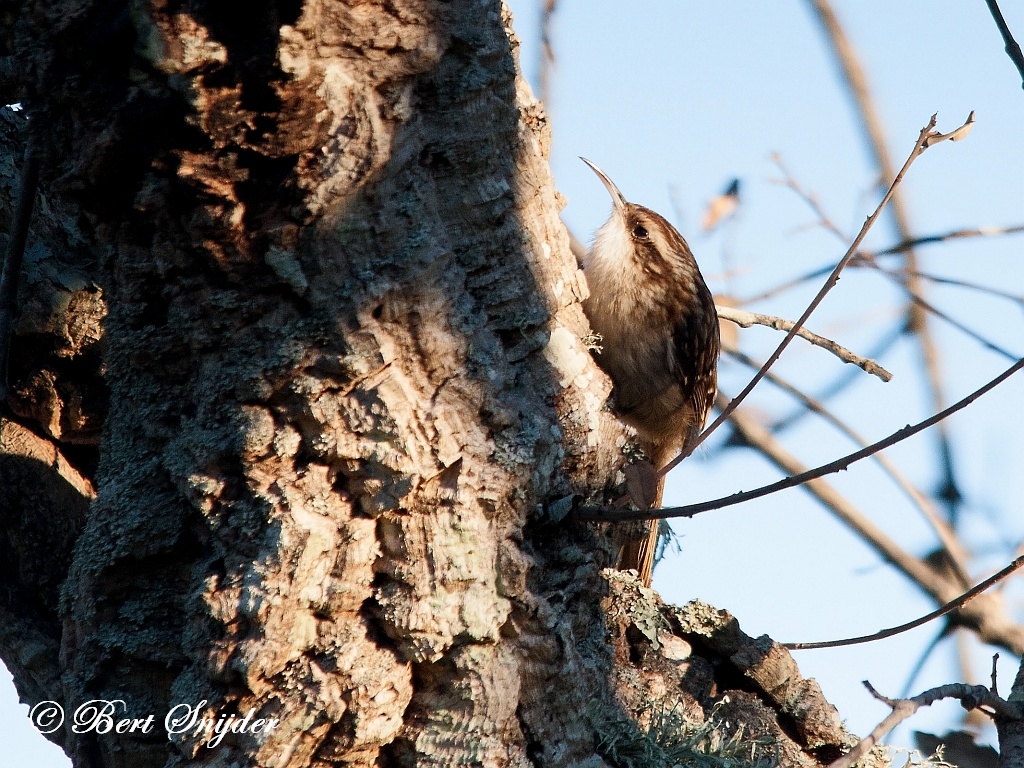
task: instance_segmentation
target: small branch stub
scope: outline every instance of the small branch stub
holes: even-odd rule
[[[830,352],[844,362],[856,365],[866,372],[876,376],[886,382],[892,380],[892,374],[874,361],[856,354],[836,342],[801,327],[797,330],[797,335],[815,345]],[[779,317],[718,305],[717,304],[716,309],[719,317],[731,321],[744,328],[759,325],[786,332],[790,331],[796,323]]]

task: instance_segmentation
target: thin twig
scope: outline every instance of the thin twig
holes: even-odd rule
[[[540,26],[540,34],[541,46],[539,66],[539,97],[550,117],[550,100],[551,96],[550,89],[551,71],[555,64],[555,56],[551,33],[554,14],[557,8],[557,0],[540,0],[541,7]]]
[[[1005,701],[983,686],[972,686],[964,684],[950,684],[931,689],[909,699],[892,700],[880,694],[868,681],[864,681],[864,685],[875,698],[885,703],[892,708],[892,712],[849,752],[831,763],[827,768],[852,768],[866,755],[894,728],[922,707],[930,705],[942,699],[951,698],[957,699],[966,709],[989,707],[985,712],[1009,719],[1018,720],[1022,717],[1019,707],[1014,703]]]
[[[907,479],[882,451],[872,457],[918,509],[931,526],[950,558],[950,562],[963,586],[968,586],[970,582],[966,570],[968,555],[945,520],[939,514],[929,499]],[[847,424],[837,417],[816,400],[790,384],[776,374],[769,372],[766,379],[795,398],[809,411],[817,414],[861,447],[868,446],[867,441]],[[738,350],[728,349],[729,354],[756,370],[761,364]]]
[[[889,564],[902,573],[935,600],[937,606],[955,598],[971,585],[968,579],[959,579],[944,563],[933,563],[910,554],[889,537],[881,528],[860,511],[824,478],[817,478],[807,482],[802,488],[813,496],[832,514]],[[1004,647],[1019,655],[1024,655],[1024,629],[1010,620],[998,596],[998,589],[962,607],[958,617],[958,623],[974,630],[983,641]],[[797,475],[807,471],[806,467],[783,447],[758,421],[742,409],[734,413],[731,423],[740,438],[788,475]],[[715,400],[719,408],[724,404],[725,397],[721,396]]]
[[[1015,294],[986,285],[956,278],[946,278],[928,272],[916,271],[914,276],[934,283],[976,291],[991,296],[1008,300],[1024,306],[1024,294]],[[898,279],[899,275],[910,274],[905,268],[896,270],[888,270],[880,266],[876,266],[877,269],[893,276]],[[850,266],[861,266],[859,264]]]
[[[1006,52],[1009,57],[1016,67],[1022,79],[1022,88],[1024,88],[1024,54],[1012,35],[997,3],[997,0],[985,0],[998,27],[1004,43]]]
[[[861,378],[853,369],[846,372],[841,372],[832,383],[824,387],[817,396],[818,400],[824,402],[829,400],[842,392],[851,384]],[[891,329],[887,335],[881,338],[877,344],[870,351],[868,357],[872,359],[878,359],[884,356],[903,336],[903,329],[898,326]],[[771,425],[771,430],[775,433],[789,428],[806,415],[806,411],[797,411],[792,415],[779,419]]]
[[[30,144],[25,151],[15,212],[6,255],[0,278],[0,407],[5,403],[9,391],[8,368],[10,346],[18,310],[17,292],[38,177],[38,159]]]
[[[773,154],[771,158],[784,177],[777,182],[790,189],[807,204],[818,218],[818,223],[827,230],[833,233],[841,240],[845,242],[849,240],[848,235],[841,231],[834,223],[821,206],[817,198],[813,193],[806,191],[789,171],[778,154]]]
[[[932,426],[965,407],[997,386],[1024,367],[1024,357],[998,376],[953,405],[914,425],[906,427],[867,447],[822,466],[750,491],[736,493],[730,496],[689,505],[659,509],[637,510],[581,509],[576,514],[582,519],[612,521],[690,517],[700,513],[741,503],[789,488],[795,487],[826,475],[845,470],[852,464],[900,442]]]
[[[930,313],[949,324],[986,348],[1010,360],[1017,360],[1017,355],[994,343],[934,306],[920,297],[910,293],[906,286],[903,286],[911,300]]]
[[[953,582],[945,572],[906,551],[823,478],[808,481],[802,488],[819,500],[826,510],[847,526],[882,558],[916,584],[939,604],[954,598],[965,588]],[[805,467],[778,443],[779,442],[742,409],[733,414],[731,422],[739,435],[752,447],[759,451],[785,473],[794,475],[806,471]],[[1015,647],[1017,638],[1000,636],[993,640],[1009,648]],[[715,405],[722,407],[726,398],[720,395]],[[999,622],[990,620],[989,625],[1001,627]]]
[[[808,480],[802,488],[817,499],[823,506],[883,559],[918,585],[939,604],[954,598],[970,585],[969,581],[954,584],[946,572],[911,554],[901,547],[878,526],[824,478]],[[809,469],[789,452],[744,409],[734,412],[731,422],[740,439],[767,459],[787,475],[800,475]]]
[[[898,254],[922,245],[934,244],[956,239],[999,236],[1024,233],[1024,225],[1016,225],[1009,227],[983,227],[954,230],[946,233],[918,237],[903,241],[887,248],[877,251],[874,255],[889,255]]]
[[[911,273],[906,269],[888,269],[874,263],[872,254],[861,254],[850,262],[849,268],[868,268],[873,269],[890,278],[903,290],[909,300],[931,314],[953,326],[988,349],[1014,361],[1017,355],[996,344],[949,315],[921,297],[913,294],[905,277]],[[983,285],[955,279],[938,277],[927,273],[916,271],[912,275],[932,282],[970,289],[1009,300],[1024,306],[1024,296],[1020,296]],[[826,272],[828,267],[811,272],[777,287],[770,291],[737,303],[744,304],[770,297],[776,291],[780,292],[796,286]]]
[[[956,577],[956,571],[912,555],[901,547],[878,526],[822,477],[808,481],[802,488],[819,500],[823,507],[845,525],[884,560],[904,575],[931,597],[939,605],[954,599],[970,586],[970,581]],[[1024,629],[1010,620],[996,590],[963,607],[958,616],[958,624],[975,631],[984,642],[1004,647],[1019,655],[1024,655]],[[735,413],[730,421],[742,441],[759,452],[786,474],[797,475],[807,471],[806,467],[783,447],[770,433],[742,408]],[[716,399],[716,407],[724,407],[726,398],[721,395]]]
[[[861,253],[851,260],[849,268],[868,268],[877,271],[893,280],[904,292],[910,301],[956,328],[987,348],[1014,361],[1017,356],[977,333],[914,293],[906,277],[911,275],[939,283],[954,285],[988,293],[1020,303],[1024,303],[1024,296],[1019,296],[980,285],[957,280],[936,277],[919,271],[911,272],[907,269],[887,269],[875,263],[873,253]],[[737,303],[742,304],[765,299],[779,292],[795,287],[828,271],[828,267],[815,270],[750,299]]]
[[[865,266],[864,261],[869,261],[875,257],[898,255],[917,246],[941,243],[952,240],[982,237],[994,237],[1024,233],[1024,224],[1007,227],[986,227],[962,229],[940,234],[924,236],[901,242],[874,252],[860,252],[850,263],[850,267]],[[818,268],[759,293],[736,301],[737,306],[745,306],[771,298],[829,273],[833,266],[830,265]],[[961,286],[987,292],[1016,301],[1024,301],[1024,297],[998,291],[989,287],[968,282],[937,277],[907,266],[898,270],[890,270],[895,274],[905,275],[909,278],[920,278],[935,282]],[[805,193],[795,181],[791,185],[787,178],[783,183],[816,208],[816,202],[812,197],[809,201]],[[827,229],[831,230],[827,217],[820,222]]]
[[[738,405],[745,399],[771,366],[775,363],[806,321],[823,300],[828,293],[838,282],[840,274],[856,253],[862,241],[876,221],[893,195],[915,159],[923,153],[929,138],[935,135],[936,116],[933,115],[928,124],[922,129],[913,149],[899,172],[893,179],[887,191],[873,212],[866,220],[860,231],[825,283],[764,365],[752,378],[743,390],[729,404],[712,424],[686,446],[679,455],[659,471],[659,476],[663,476],[691,454],[712,433],[725,422]]]
[[[993,694],[998,696],[998,684],[997,663],[1000,657],[1000,653],[996,652],[992,656],[991,679],[991,691]]]
[[[893,164],[889,155],[881,120],[871,97],[865,72],[829,0],[809,0],[836,58],[846,84],[857,108],[865,135],[879,171],[880,179],[892,178]],[[919,344],[932,399],[932,409],[938,411],[945,407],[946,400],[938,350],[929,328],[927,315],[920,306],[911,302],[907,307],[907,330],[914,334]],[[948,502],[950,518],[954,520],[960,497],[955,474],[950,435],[946,425],[940,424],[937,430],[940,462],[943,476],[942,497]],[[897,191],[892,200],[891,212],[900,240],[906,242],[913,240],[912,227],[901,195]],[[914,274],[918,270],[917,255],[911,247],[903,251],[908,272],[907,285],[914,295],[924,296],[923,290]],[[967,122],[960,128],[966,129],[973,118],[973,111]]]
[[[919,656],[908,675],[902,691],[899,698],[907,698],[913,686],[928,660],[939,644],[947,635],[949,627],[948,623],[936,633]]]
[[[1017,570],[1024,566],[1024,555],[1012,561],[1009,565],[953,600],[948,602],[926,615],[912,621],[868,635],[839,640],[802,643],[781,643],[788,650],[806,650],[841,647],[876,641],[897,635],[918,627],[960,608],[972,599]]]
[[[874,361],[856,354],[832,340],[814,333],[805,328],[798,328],[797,335],[815,345],[828,351],[846,363],[851,363],[887,382],[892,379],[892,374]],[[790,331],[796,323],[779,317],[757,313],[725,306],[716,306],[717,313],[720,318],[731,321],[744,328],[748,328],[755,324],[765,326],[775,330]]]
[[[986,348],[1010,360],[1016,360],[1019,356],[996,344],[952,317],[921,297],[913,292],[906,280],[900,279],[900,274],[906,274],[905,270],[899,272],[882,268],[869,257],[865,257],[858,261],[857,266],[874,269],[889,278],[901,288],[911,301],[929,313],[944,321],[971,338]]]
[[[736,300],[737,306],[745,306],[763,301],[781,294],[800,286],[809,281],[827,275],[835,267],[830,264],[783,282],[754,295]]]

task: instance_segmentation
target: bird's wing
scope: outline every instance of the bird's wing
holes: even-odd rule
[[[699,312],[686,313],[678,319],[673,328],[672,347],[676,377],[683,395],[692,409],[694,420],[694,430],[699,432],[703,428],[712,407],[717,389],[717,361],[720,350],[720,337],[718,322],[707,323],[707,317],[716,317],[713,300],[709,292],[705,297],[701,291],[700,301],[704,305]]]

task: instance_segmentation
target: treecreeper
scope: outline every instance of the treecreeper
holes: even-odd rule
[[[593,331],[601,337],[595,360],[613,381],[612,406],[618,417],[637,432],[642,447],[657,471],[663,468],[703,429],[717,392],[717,363],[720,350],[720,331],[713,298],[686,241],[666,219],[648,208],[627,201],[604,172],[588,160],[581,158],[599,177],[613,199],[612,213],[596,234],[582,264],[590,294],[582,304]],[[647,537],[625,544],[619,558],[619,569],[636,569],[645,585],[650,585],[658,536],[658,520],[651,520]],[[661,507],[665,477],[659,478],[652,508]]]

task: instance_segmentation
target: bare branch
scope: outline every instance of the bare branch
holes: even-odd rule
[[[949,240],[980,237],[989,237],[1024,233],[1024,224],[1007,227],[983,227],[954,230],[946,233],[918,237],[898,243],[883,250],[877,251],[875,255],[888,255],[902,253],[921,245],[926,245],[944,242]]]
[[[952,317],[913,292],[907,277],[911,275],[934,282],[962,287],[986,293],[1013,301],[1019,304],[1024,304],[1024,297],[990,287],[964,281],[939,277],[917,271],[911,272],[907,269],[888,269],[877,264],[871,253],[861,253],[848,265],[852,268],[871,268],[889,277],[904,291],[910,301],[922,309],[953,326],[985,347],[1011,360],[1015,360],[1017,355],[996,344]],[[771,290],[737,303],[744,304],[765,299],[796,286],[825,273],[829,268],[816,270],[794,279]]]
[[[943,134],[938,132],[934,132],[926,138],[925,143],[926,148],[947,140],[952,141],[959,141],[964,139],[970,132],[975,121],[975,111],[972,110],[963,124],[951,132]]]
[[[941,283],[955,285],[988,293],[1020,303],[1024,303],[1024,297],[984,286],[957,280],[936,277],[917,271],[912,272],[908,269],[887,269],[875,263],[873,253],[860,253],[850,263],[850,268],[869,268],[877,271],[893,280],[905,293],[911,302],[927,312],[945,321],[973,339],[983,346],[1011,360],[1017,359],[1017,355],[1003,348],[962,324],[915,293],[907,279],[910,275]],[[764,293],[740,303],[749,303],[755,300],[761,300],[824,274],[828,267],[813,271]]]
[[[939,644],[948,634],[949,625],[948,624],[939,630],[928,643],[916,661],[913,667],[908,675],[902,691],[899,697],[904,698],[909,697],[913,685],[923,669],[928,660]]]
[[[836,235],[839,239],[845,242],[849,240],[848,236],[838,228],[826,213],[813,193],[806,191],[789,171],[778,154],[773,154],[771,158],[782,174],[783,178],[776,181],[791,190],[807,204],[818,218],[818,222],[822,227]]]
[[[1013,703],[1005,701],[983,686],[972,686],[964,684],[949,684],[928,690],[912,698],[894,700],[886,698],[876,691],[869,681],[864,681],[864,685],[874,697],[892,707],[892,712],[848,753],[831,763],[827,768],[851,768],[866,755],[894,728],[922,707],[928,706],[941,699],[950,698],[958,699],[963,707],[970,709],[988,707],[985,713],[994,714],[1006,719],[1019,720],[1022,715],[1018,706]]]
[[[749,394],[771,366],[776,362],[803,325],[829,292],[838,282],[841,272],[855,255],[862,241],[879,217],[896,190],[915,159],[925,151],[925,142],[929,136],[933,135],[937,117],[933,115],[928,124],[922,129],[913,149],[899,172],[893,179],[886,193],[873,212],[866,220],[860,231],[830,275],[822,287],[773,353],[746,386],[720,414],[717,419],[694,440],[689,443],[674,460],[665,465],[658,473],[663,476],[691,454],[712,433],[724,423],[735,409]]]
[[[699,513],[730,506],[803,484],[826,475],[847,469],[849,465],[902,441],[934,425],[963,408],[995,387],[1024,367],[1024,357],[998,376],[953,405],[912,426],[908,426],[865,448],[819,467],[756,489],[713,500],[678,507],[639,511],[625,510],[580,510],[577,514],[582,519],[613,521],[645,519],[661,519],[679,517],[691,517]]]
[[[852,46],[828,0],[808,0],[823,29],[860,116],[863,129],[877,166],[881,180],[891,178],[893,167],[887,147],[881,121],[870,94],[865,73]],[[931,393],[933,411],[943,410],[946,402],[937,347],[928,326],[927,315],[920,306],[912,302],[907,305],[907,329],[915,335],[919,345]],[[940,423],[937,433],[943,478],[942,496],[949,502],[951,517],[954,513],[960,496],[955,477],[951,444],[946,425]],[[901,195],[897,191],[892,200],[891,212],[901,241],[907,242],[913,239],[909,218]],[[908,272],[907,286],[915,295],[923,296],[923,292],[914,274],[918,268],[916,253],[910,247],[903,251]]]
[[[913,276],[938,284],[962,288],[979,292],[995,297],[1011,301],[1024,306],[1024,295],[1016,294],[986,285],[956,278],[946,278],[926,272],[916,271]],[[888,270],[877,265],[876,268],[891,275],[897,280],[902,276],[911,274],[905,268],[892,270]],[[860,266],[859,263],[851,266]]]
[[[550,115],[550,88],[551,72],[556,62],[551,32],[554,13],[557,9],[557,0],[540,0],[541,7],[540,26],[540,36],[541,48],[539,66],[539,99],[545,106]]]
[[[912,484],[882,451],[872,457],[917,508],[932,527],[950,559],[950,563],[965,588],[970,583],[966,568],[969,556],[946,521],[941,516],[928,497]],[[769,372],[767,379],[799,401],[809,411],[817,414],[861,447],[869,445],[865,439],[821,404],[774,373]],[[730,354],[748,366],[757,369],[761,364],[738,350],[728,349]]]
[[[825,509],[847,526],[882,558],[904,574],[940,603],[956,597],[970,583],[955,584],[948,578],[946,573],[905,550],[823,478],[807,481],[803,488],[817,499]],[[735,413],[730,421],[744,443],[759,452],[782,471],[790,475],[799,475],[807,471],[807,467],[791,454],[762,426],[743,409]]]
[[[941,319],[977,342],[984,347],[1010,360],[1017,360],[1017,355],[990,341],[920,297],[910,292],[908,288],[903,286],[911,300],[928,312]]]
[[[906,270],[899,271],[886,269],[880,266],[870,256],[866,256],[857,262],[857,266],[864,266],[875,270],[888,277],[901,288],[912,302],[931,314],[943,320],[991,351],[995,352],[1011,360],[1016,360],[1018,356],[989,340],[933,305],[914,292],[908,282],[899,276],[908,274]],[[1019,301],[1021,300],[1003,293],[1008,298],[1013,298]]]
[[[803,328],[798,328],[797,335],[814,345],[823,348],[845,362],[856,365],[866,372],[876,376],[886,382],[892,380],[892,374],[874,361],[856,354],[835,342]],[[725,306],[716,306],[718,316],[746,328],[756,324],[783,331],[790,331],[796,323],[774,316],[757,313]]]
[[[1024,556],[1017,558],[1009,565],[955,599],[946,603],[935,610],[922,617],[898,626],[882,630],[869,635],[840,640],[803,643],[782,643],[788,650],[805,650],[840,647],[876,641],[897,635],[920,626],[958,609],[975,597],[1024,566]]]
[[[1024,54],[1012,35],[997,3],[997,0],[985,0],[998,27],[1004,42],[1006,52],[1009,57],[1016,67],[1022,79],[1022,88],[1024,88]]]
[[[822,388],[817,397],[820,401],[825,402],[829,400],[845,390],[847,386],[861,379],[854,369],[847,372],[842,372],[829,384]],[[885,355],[904,335],[904,329],[898,325],[890,328],[887,334],[878,341],[867,356],[872,359],[878,359]],[[789,416],[780,419],[771,425],[772,432],[777,432],[789,428],[806,414],[806,411],[798,411]]]
[[[908,553],[823,478],[808,480],[804,488],[821,502],[827,510],[848,526],[885,560],[905,575],[940,604],[953,600],[963,591],[964,585],[953,571],[932,564]],[[983,641],[1004,647],[1017,654],[1024,654],[1024,629],[1009,618],[997,592],[980,596],[961,608],[957,618],[957,624],[973,629]],[[770,433],[741,409],[732,416],[732,423],[740,436],[784,471],[794,476],[802,476],[806,471],[804,466],[775,440]],[[620,510],[584,508],[574,511],[578,519],[619,520],[667,516],[648,510],[630,513]],[[726,398],[719,396],[719,408]],[[1020,687],[1024,691],[1024,673]],[[682,508],[686,514],[692,508]]]
[[[998,686],[997,663],[1000,655],[997,651],[992,657],[991,680],[991,691],[994,695],[998,695]]]
[[[934,564],[908,553],[824,479],[819,478],[810,481],[803,487],[820,501],[824,508],[849,527],[884,559],[905,575],[940,604],[953,600],[970,586],[970,582],[957,576],[955,570],[948,569],[945,564]],[[1024,654],[1024,628],[1010,619],[998,591],[994,590],[977,598],[961,608],[956,623],[974,630],[983,641],[1002,646],[1017,654]],[[745,411],[741,410],[733,414],[732,423],[740,437],[786,473],[796,475],[806,471],[805,466],[784,449],[772,435]]]
[[[940,234],[923,236],[904,241],[875,252],[860,252],[850,263],[851,268],[862,266],[874,257],[897,255],[921,245],[935,244],[957,239],[1004,236],[1024,233],[1024,225],[1015,225],[1008,227],[981,227],[956,230]],[[934,282],[960,286],[985,292],[1019,302],[1024,302],[1024,297],[1000,291],[990,287],[964,281],[939,277],[908,267],[890,270],[894,275],[925,279]],[[746,306],[779,295],[808,281],[826,275],[833,267],[829,265],[811,271],[759,293],[736,301],[737,306]],[[820,210],[812,195],[810,199],[795,180],[785,179],[780,181],[808,202],[816,210]],[[829,220],[826,216],[819,219],[819,224],[834,232]]]
[[[809,281],[827,275],[833,268],[832,264],[814,270],[797,277],[793,278],[752,296],[736,300],[737,306],[744,306],[756,303],[784,293]]]

